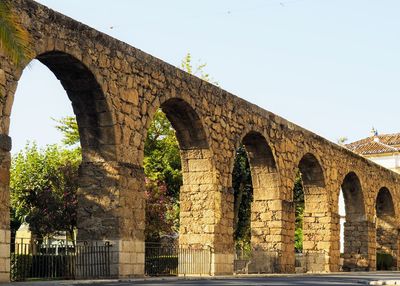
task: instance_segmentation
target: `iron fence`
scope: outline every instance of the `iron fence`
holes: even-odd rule
[[[104,243],[97,243],[60,241],[44,243],[40,243],[31,241],[21,241],[11,245],[11,260],[10,277],[12,281],[21,281],[29,279],[70,279],[101,278],[110,277],[110,249],[111,245],[108,242]]]
[[[156,243],[146,243],[145,254],[145,274],[148,276],[161,276],[194,275],[211,275],[211,248],[207,247],[202,249],[194,248],[187,248],[168,245],[164,245]]]

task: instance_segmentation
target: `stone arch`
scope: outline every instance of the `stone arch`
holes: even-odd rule
[[[63,51],[50,51],[37,54],[34,59],[38,60],[53,72],[65,90],[70,100],[77,119],[84,162],[116,161],[116,149],[115,122],[112,110],[108,103],[104,93],[93,72],[81,61],[71,54]],[[3,112],[6,116],[10,117],[14,96],[15,89],[8,95],[4,107]],[[16,71],[16,82],[18,81],[23,69]],[[5,120],[6,124],[3,129],[8,133],[9,128],[9,120]]]
[[[376,202],[375,211],[376,209],[376,215],[378,218],[382,218],[387,216],[394,217],[395,217],[395,210],[393,200],[391,193],[388,188],[384,187],[382,187],[379,191],[377,195]]]
[[[251,273],[260,273],[283,272],[287,271],[287,264],[289,253],[285,253],[284,262],[282,258],[282,253],[286,251],[284,240],[285,233],[281,231],[283,227],[282,207],[283,203],[281,199],[280,186],[280,179],[276,163],[272,149],[265,138],[260,132],[254,131],[248,131],[240,142],[244,145],[248,157],[251,173],[253,192],[253,201],[251,205],[251,244],[252,250],[251,261],[248,271]],[[277,235],[270,235],[273,233]]]
[[[382,187],[377,194],[375,206],[376,214],[376,232],[377,254],[377,270],[397,270],[399,263],[399,247],[398,230],[395,209],[392,195],[389,189],[385,187]]]
[[[280,217],[276,214],[278,210],[274,208],[274,200],[279,200],[279,178],[275,161],[272,150],[264,136],[260,133],[254,131],[250,131],[243,137],[242,142],[245,148],[249,160],[253,189],[253,201],[251,205],[251,236],[252,262],[249,267],[249,273],[280,272],[280,266],[277,257],[282,250],[274,246],[282,242],[282,237],[270,235],[271,231],[276,231],[276,229],[270,230],[275,216]]]
[[[209,147],[204,127],[198,115],[195,111],[187,102],[182,99],[176,98],[172,98],[162,103],[160,107],[170,121],[176,132],[177,139],[178,139],[181,150],[198,149],[208,149]]]
[[[73,55],[62,51],[50,51],[37,54],[35,58],[51,70],[60,82],[72,103],[73,110],[76,116],[79,130],[82,150],[82,163],[79,170],[78,211],[78,230],[80,240],[93,240],[114,239],[119,236],[119,229],[116,216],[110,216],[110,212],[105,210],[110,208],[112,203],[103,205],[99,204],[100,199],[108,196],[111,189],[115,188],[117,184],[115,173],[118,167],[116,163],[117,159],[115,129],[113,113],[107,102],[105,95],[93,72],[89,68]],[[9,129],[9,120],[17,84],[23,69],[14,69],[13,82],[8,85],[7,96],[3,109],[2,128],[7,134]],[[111,223],[98,224],[98,221],[107,221]],[[6,168],[9,173],[9,164]]]
[[[355,172],[349,172],[344,178],[341,187],[345,204],[346,217],[346,221],[363,221],[366,219],[365,214],[365,206],[363,193],[360,181],[358,177]]]
[[[306,153],[301,159],[299,162],[298,167],[302,175],[303,184],[305,187],[310,186],[324,187],[325,185],[324,173],[322,168],[321,165],[316,157],[311,153]],[[305,188],[306,192],[311,190],[309,188]]]
[[[212,153],[209,146],[208,137],[202,121],[195,109],[186,101],[180,98],[170,98],[161,103],[160,107],[170,122],[176,132],[176,136],[179,144],[182,166],[183,182],[183,190],[186,186],[195,185],[197,186],[205,184],[206,185],[215,183],[215,179],[213,175],[211,175],[214,170],[214,166],[212,162]]]
[[[324,172],[321,165],[319,161],[315,155],[311,153],[305,153],[301,158],[298,164],[298,169],[301,174],[304,196],[305,209],[304,211],[305,217],[314,213],[324,212],[327,210],[329,199],[328,195],[325,189],[325,183]]]
[[[322,272],[330,270],[329,260],[329,256],[331,244],[331,215],[329,212],[329,195],[325,189],[326,185],[324,171],[320,162],[314,154],[310,153],[306,153],[301,158],[298,164],[298,169],[301,174],[303,192],[304,196],[303,231],[303,264],[306,272]],[[294,206],[292,218],[294,226],[295,215]],[[294,227],[292,227],[292,240],[294,237]]]
[[[344,242],[343,270],[348,271],[356,271],[367,270],[369,266],[368,255],[368,225],[366,217],[365,203],[362,186],[359,178],[355,172],[348,172],[342,181],[341,188],[343,195],[345,207]]]
[[[277,189],[279,185],[279,178],[274,156],[271,148],[262,134],[253,131],[248,133],[243,137],[242,142],[246,150],[249,160],[251,171],[252,182],[254,191],[254,199],[257,200],[275,199],[279,197],[279,193]]]
[[[179,245],[183,248],[202,248],[210,246],[214,247],[216,256],[221,255],[226,255],[228,251],[231,256],[232,250],[232,237],[229,241],[225,236],[229,236],[219,225],[223,224],[221,215],[225,202],[218,197],[221,193],[216,180],[216,173],[208,137],[201,118],[192,105],[186,100],[182,98],[173,97],[166,99],[160,103],[159,107],[165,114],[175,131],[179,145],[182,169],[183,184],[180,189],[180,216]],[[216,262],[216,268],[223,267],[222,264],[227,264],[231,257],[225,258]],[[153,118],[157,108],[155,108],[151,115]],[[178,263],[186,263],[183,259]],[[149,127],[151,122],[150,117],[148,121]]]

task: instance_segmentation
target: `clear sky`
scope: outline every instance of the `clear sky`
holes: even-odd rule
[[[348,137],[352,141],[368,136],[373,125],[380,133],[391,133],[400,132],[398,120],[400,108],[400,0],[254,0],[250,1],[234,0],[204,0],[200,1],[176,0],[83,0],[40,0],[39,2],[121,40],[174,65],[178,66],[186,53],[190,51],[196,62],[200,59],[207,64],[206,70],[224,89],[279,115],[332,141],[342,136]],[[27,140],[36,139],[40,145],[57,142],[60,138],[50,117],[58,118],[73,113],[64,91],[52,74],[38,62],[33,62],[25,71],[18,87],[12,116],[10,133],[13,139],[14,152],[21,148]]]

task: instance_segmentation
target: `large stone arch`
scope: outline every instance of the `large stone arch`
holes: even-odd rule
[[[180,221],[179,242],[180,248],[193,248],[200,249],[213,247],[213,258],[212,273],[232,273],[233,247],[232,230],[227,223],[231,210],[225,210],[227,203],[221,196],[227,195],[222,192],[217,180],[217,173],[214,165],[212,152],[207,131],[199,114],[188,100],[183,97],[169,97],[164,100],[160,98],[160,105],[152,108],[148,123],[148,127],[158,107],[164,112],[176,132],[176,136],[179,144],[182,167],[183,184],[180,190]],[[196,258],[182,257],[178,263],[185,263]],[[232,199],[230,195],[225,197]]]
[[[289,234],[281,230],[287,228],[285,214],[289,213],[284,211],[285,204],[282,199],[280,177],[273,151],[263,134],[256,131],[248,131],[242,137],[241,142],[245,147],[249,160],[253,190],[253,201],[251,207],[251,232],[252,258],[249,267],[249,272],[257,273],[280,272],[285,272],[290,271],[293,255],[292,251],[288,249],[285,238]]]
[[[298,167],[302,175],[303,184],[305,188],[305,192],[311,193],[316,191],[312,187],[325,187],[325,181],[324,174],[323,170],[319,161],[315,155],[311,153],[305,153],[301,158],[298,164]]]
[[[130,206],[120,205],[119,197],[114,197],[117,191],[123,192],[124,187],[119,179],[122,172],[117,156],[117,151],[118,138],[116,138],[114,114],[105,93],[96,76],[97,72],[92,70],[74,55],[63,50],[46,50],[43,45],[39,44],[34,49],[39,52],[33,58],[38,60],[53,72],[65,90],[70,100],[77,119],[82,150],[82,161],[79,172],[78,207],[77,211],[78,225],[78,241],[111,241],[116,251],[116,255],[112,269],[113,274],[117,275],[122,274],[118,261],[123,255],[123,251],[120,247],[120,240],[135,240],[135,237],[127,237],[130,232],[127,228],[135,228],[135,225],[124,225],[124,218],[134,222],[133,218],[126,210]],[[8,62],[7,75],[6,96],[2,108],[1,128],[4,133],[1,136],[1,171],[8,175],[2,177],[1,186],[4,195],[2,205],[6,206],[3,217],[2,228],[6,230],[6,235],[9,236],[9,176],[11,139],[8,135],[12,106],[19,79],[22,75],[23,67],[16,67]],[[40,109],[40,102],[37,107],[31,107]]]
[[[389,189],[385,187],[382,187],[377,194],[375,206],[376,216],[376,239],[377,265],[377,269],[382,270],[397,270],[399,266],[399,248],[398,227],[398,223],[396,219],[396,214],[392,195]],[[393,264],[390,266],[390,261]]]
[[[279,198],[279,192],[278,188],[280,183],[276,161],[271,148],[266,139],[261,133],[252,131],[243,136],[242,142],[246,150],[249,160],[251,171],[252,181],[254,192],[254,196],[255,200],[275,199]]]
[[[329,258],[331,249],[331,224],[332,218],[329,204],[330,198],[326,189],[325,174],[319,159],[312,153],[308,152],[303,155],[299,161],[298,168],[301,174],[303,188],[304,198],[303,231],[303,244],[304,266],[306,272],[319,272],[330,271],[330,262]],[[294,228],[293,226],[292,241],[294,237]],[[294,220],[294,208],[293,210],[293,222]]]
[[[91,69],[72,53],[61,50],[47,50],[41,46],[36,48],[40,51],[30,60],[37,59],[53,72],[65,90],[70,100],[77,119],[83,156],[83,161],[94,161],[117,160],[116,146],[117,140],[115,133],[115,120],[113,110],[96,76],[96,71]],[[10,117],[15,94],[18,83],[23,71],[29,64],[27,63],[24,67],[11,67],[12,77],[6,88],[6,96],[4,104],[2,106],[2,122],[1,127],[4,134],[8,134],[10,122]]]
[[[100,185],[105,185],[104,178],[110,178],[104,169],[105,165],[116,161],[116,141],[114,127],[113,117],[107,103],[103,92],[92,71],[79,60],[70,54],[62,51],[51,51],[38,54],[35,58],[51,70],[60,82],[67,94],[70,100],[77,119],[82,150],[82,163],[80,169],[80,188],[78,192],[79,203],[78,207],[79,229],[80,227],[79,235],[81,239],[110,239],[109,233],[115,228],[115,224],[111,223],[100,230],[96,222],[101,221],[105,218],[102,210],[100,212],[98,199],[102,198],[98,190]],[[10,116],[11,114],[13,100],[16,89],[7,98],[7,102],[4,107],[4,114]],[[106,183],[111,185],[116,184],[112,178],[111,181]],[[21,73],[16,74],[16,82],[19,80]],[[100,195],[96,199],[92,198],[94,194]],[[107,190],[104,196],[109,195]],[[7,131],[10,126],[5,126]]]
[[[212,228],[214,224],[210,221],[215,215],[207,211],[211,208],[211,199],[208,195],[214,191],[215,181],[215,176],[211,153],[203,124],[199,116],[192,106],[184,100],[180,98],[171,98],[161,103],[160,107],[170,121],[176,132],[176,136],[179,143],[182,165],[183,184],[180,191],[180,233],[179,242],[181,246],[203,247],[206,243],[212,243],[214,239],[213,233],[209,233],[206,238],[201,231],[202,227]]]
[[[345,208],[345,214],[346,212],[344,227],[344,243],[343,270],[348,271],[356,271],[369,269],[369,264],[368,245],[369,241],[368,234],[368,225],[365,206],[365,200],[361,183],[358,175],[354,172],[348,172],[345,176],[341,184],[341,189],[343,193]]]

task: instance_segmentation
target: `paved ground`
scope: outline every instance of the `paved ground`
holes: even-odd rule
[[[182,278],[158,278],[136,279],[119,281],[115,280],[91,281],[64,281],[32,282],[19,282],[4,284],[0,285],[27,286],[66,286],[70,285],[79,286],[126,286],[137,285],[150,286],[173,285],[187,286],[200,285],[261,285],[265,286],[298,285],[322,286],[329,285],[364,285],[368,284],[372,281],[385,280],[397,280],[400,284],[400,272],[366,272],[362,273],[359,272],[355,273],[344,273],[316,275],[272,275],[260,277],[251,276],[241,277],[218,277],[205,279],[197,278],[184,279]]]

